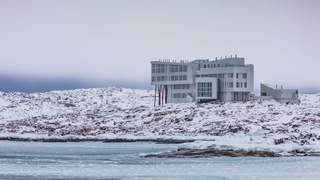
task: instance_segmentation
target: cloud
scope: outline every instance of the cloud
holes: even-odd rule
[[[320,89],[320,85],[314,78],[317,74],[320,63],[318,56],[318,49],[320,45],[320,10],[320,3],[316,1],[305,2],[287,0],[258,2],[249,0],[241,1],[194,1],[179,0],[171,1],[167,0],[159,1],[138,0],[108,1],[68,1],[64,2],[51,0],[45,1],[2,1],[0,8],[0,64],[0,73],[8,75],[13,75],[21,77],[42,77],[51,83],[57,84],[65,82],[67,76],[70,80],[60,87],[80,87],[91,86],[90,82],[96,82],[94,86],[108,84],[112,85],[122,81],[124,86],[136,87],[134,82],[145,82],[138,87],[149,87],[150,81],[150,61],[161,59],[192,60],[200,58],[210,59],[238,54],[238,57],[245,57],[246,63],[255,65],[255,89],[259,88],[259,83],[280,84],[287,88],[312,89]]]

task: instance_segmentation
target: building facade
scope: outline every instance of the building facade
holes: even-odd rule
[[[253,90],[254,86],[254,68],[252,64],[245,64],[244,58],[240,58],[236,56],[228,58],[211,60],[207,59],[198,59],[190,62],[185,60],[178,61],[163,60],[155,61],[151,61],[151,85],[155,85],[155,89],[158,94],[159,104],[164,103],[176,103],[199,102],[205,102],[214,100],[227,101],[239,101],[248,99],[250,94]]]
[[[274,87],[270,85],[266,84],[260,84],[260,96],[255,97],[255,99],[260,99],[269,100],[273,99],[279,102],[281,102],[288,103],[286,102],[293,103],[299,103],[298,93],[298,89],[283,89],[281,85],[281,89],[278,89],[278,86]]]

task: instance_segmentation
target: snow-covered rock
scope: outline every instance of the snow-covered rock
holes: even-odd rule
[[[274,101],[263,101],[255,100],[244,102],[215,102],[199,104],[195,103],[175,104],[170,104],[154,107],[154,91],[111,87],[109,88],[81,89],[28,94],[16,92],[8,93],[0,93],[0,137],[27,137],[31,136],[45,138],[55,137],[56,138],[69,136],[76,137],[96,137],[103,138],[124,136],[141,137],[183,137],[191,139],[218,139],[217,136],[246,138],[245,144],[256,144],[255,148],[262,144],[270,146],[288,144],[293,144],[299,146],[319,145],[320,135],[320,94],[304,94],[300,95],[301,104],[281,103]]]

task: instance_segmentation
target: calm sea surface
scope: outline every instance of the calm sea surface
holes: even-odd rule
[[[146,142],[128,143],[77,142],[60,143],[24,142],[0,141],[0,179],[88,179],[193,179],[218,179],[224,180],[233,179],[237,180],[246,179],[316,179],[320,179],[320,157],[268,158],[245,157],[237,158],[226,157],[169,159],[167,158],[160,159],[156,158],[142,158],[141,155],[145,154],[162,152],[177,149],[178,145],[166,144],[158,144]]]

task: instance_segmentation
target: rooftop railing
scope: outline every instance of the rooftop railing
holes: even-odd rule
[[[253,64],[248,64],[240,65],[228,64],[227,67],[253,67]]]

